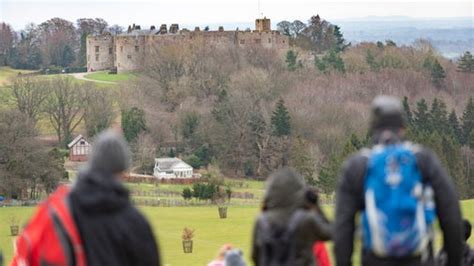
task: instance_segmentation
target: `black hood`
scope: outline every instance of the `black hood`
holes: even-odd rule
[[[105,213],[116,212],[126,207],[130,204],[129,199],[129,192],[114,176],[103,176],[103,173],[92,171],[89,169],[79,173],[78,179],[73,188],[71,194],[76,204],[86,213]]]

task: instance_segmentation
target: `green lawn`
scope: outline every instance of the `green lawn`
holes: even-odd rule
[[[85,78],[94,80],[111,82],[115,82],[126,81],[131,79],[136,76],[134,75],[136,74],[128,73],[108,74],[108,72],[106,71],[102,71],[98,72],[95,72],[84,76]]]
[[[26,73],[34,72],[34,70],[27,70],[17,69],[13,69],[10,67],[0,67],[0,87],[2,87],[8,85],[9,81],[9,79],[21,73],[25,74]]]
[[[206,265],[215,255],[220,246],[225,243],[231,243],[235,246],[243,250],[247,260],[249,260],[251,235],[252,227],[255,218],[258,213],[258,207],[233,206],[229,207],[227,219],[219,219],[217,209],[215,206],[207,207],[176,207],[172,208],[160,207],[143,207],[141,209],[152,225],[156,236],[159,242],[164,265]],[[25,223],[34,210],[30,207],[18,207],[16,208],[0,208],[0,246],[4,253],[7,262],[11,259],[12,253],[12,238],[9,232],[9,220],[12,215],[15,215],[21,219],[21,223]],[[181,241],[181,235],[182,229],[186,226],[195,229],[194,249],[192,254],[184,254],[182,250]],[[463,215],[474,222],[474,200],[462,201]],[[474,246],[474,237],[470,239],[470,244]],[[331,216],[331,210],[329,206],[325,207]],[[438,242],[441,238],[438,233]],[[331,243],[327,247],[331,249]]]

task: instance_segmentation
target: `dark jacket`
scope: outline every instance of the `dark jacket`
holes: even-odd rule
[[[474,252],[467,243],[464,243],[463,247],[462,256],[462,266],[474,266]],[[439,253],[437,259],[437,266],[446,266],[447,264],[447,255],[445,249],[443,248]]]
[[[75,221],[78,227],[84,245],[88,266],[109,265],[161,265],[157,247],[152,230],[145,219],[129,201],[129,194],[126,188],[112,177],[105,177],[98,173],[87,171],[80,174],[77,181],[70,195],[70,203]]]
[[[295,261],[291,265],[298,266],[314,265],[314,258],[312,252],[312,246],[315,241],[320,240],[329,240],[331,237],[331,230],[330,225],[317,211],[304,210],[305,200],[304,196],[306,189],[302,177],[292,170],[288,168],[284,168],[271,176],[267,182],[266,192],[264,198],[264,211],[258,217],[254,227],[252,251],[252,259],[256,266],[265,266],[262,259],[263,253],[261,249],[261,242],[263,238],[262,221],[264,218],[271,226],[282,227],[288,226],[290,217],[297,212],[298,216],[295,234],[295,242],[296,248]]]
[[[345,162],[338,186],[334,233],[334,253],[336,258],[337,266],[343,266],[352,265],[351,257],[353,252],[354,233],[356,228],[355,221],[356,214],[364,209],[363,189],[365,173],[367,162],[367,157],[359,153]],[[440,226],[443,232],[444,245],[447,247],[448,261],[447,265],[452,266],[459,266],[461,261],[462,251],[462,224],[460,208],[458,199],[454,186],[445,169],[441,166],[440,162],[431,151],[422,148],[416,154],[417,162],[425,183],[430,182],[435,193],[436,210]],[[417,266],[422,265],[420,257],[403,259],[395,259],[391,258],[385,259],[377,258],[373,253],[366,251],[362,251],[362,265],[367,266],[381,266],[396,265]],[[434,265],[434,260],[432,251],[426,265]]]

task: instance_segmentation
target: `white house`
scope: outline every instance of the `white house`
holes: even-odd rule
[[[69,152],[69,160],[72,161],[86,161],[89,153],[91,149],[91,145],[90,144],[82,135],[78,135],[73,141],[68,144]]]
[[[167,179],[174,178],[193,178],[193,167],[192,167],[180,159],[178,158],[155,158],[154,177]]]

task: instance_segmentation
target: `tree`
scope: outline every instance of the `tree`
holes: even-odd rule
[[[319,188],[321,188],[323,193],[329,196],[335,191],[337,182],[337,177],[341,163],[341,160],[338,155],[332,154],[329,159],[327,163],[321,167],[317,183]]]
[[[284,103],[284,99],[280,99],[277,103],[274,112],[272,113],[271,122],[273,131],[273,135],[278,137],[289,136],[291,132],[290,117],[289,113]]]
[[[469,73],[473,73],[474,71],[474,59],[472,55],[469,51],[466,51],[461,57],[458,61],[458,65],[457,70],[459,72]]]
[[[183,199],[186,201],[190,200],[193,196],[193,194],[190,188],[187,187],[183,189],[182,194]]]
[[[200,123],[200,119],[198,114],[194,112],[186,112],[188,113],[184,113],[181,117],[181,133],[183,138],[187,143],[189,147],[193,149],[198,143],[199,142],[198,129]]]
[[[190,155],[183,160],[195,169],[199,169],[203,164],[199,157],[193,154]]]
[[[474,130],[474,98],[470,97],[468,101],[464,111],[461,119],[462,123],[462,129],[464,141],[461,143],[467,143],[468,140],[471,134]]]
[[[33,24],[30,24],[25,27],[25,30],[21,31],[18,43],[11,49],[8,58],[9,65],[14,68],[29,69],[39,69],[43,61],[43,55],[40,48],[41,42],[38,27]]]
[[[372,71],[378,71],[380,68],[379,64],[376,62],[375,58],[370,49],[367,49],[366,54],[366,61]]]
[[[132,107],[131,109],[127,110],[122,110],[122,116],[121,120],[122,127],[124,134],[125,139],[129,142],[134,142],[140,133],[146,130],[146,125],[145,114],[143,110],[136,107]]]
[[[462,143],[462,130],[459,123],[456,113],[454,109],[453,108],[448,118],[448,122],[450,130],[450,132],[457,142],[458,143]]]
[[[344,38],[339,26],[335,25],[334,28],[334,34],[333,32],[336,42],[335,47],[335,51],[337,52],[341,52],[345,50],[346,48],[350,46],[350,43],[347,44],[345,39]]]
[[[445,77],[446,77],[446,74],[443,68],[437,59],[433,63],[431,70],[431,75],[432,81],[435,86],[439,88],[443,86]]]
[[[416,103],[416,110],[414,111],[414,115],[413,120],[415,129],[420,132],[426,131],[430,131],[430,122],[429,117],[428,106],[425,99],[422,99]]]
[[[336,37],[334,34],[334,26],[325,20],[321,19],[319,15],[311,17],[308,23],[306,28],[302,32],[303,37],[309,42],[309,49],[315,54],[321,53],[335,48],[337,42]]]
[[[296,139],[296,143],[294,143],[291,150],[290,161],[290,166],[296,169],[305,179],[308,184],[312,185],[316,185],[315,178],[315,171],[316,173],[315,161],[312,157],[308,150],[308,144],[305,140],[298,136]]]
[[[138,136],[135,142],[133,142],[132,148],[134,156],[133,157],[133,161],[134,171],[141,174],[149,175],[153,174],[153,170],[156,156],[156,147],[150,135],[143,132],[138,135]]]
[[[2,110],[0,113],[0,193],[10,198],[21,199],[38,199],[42,192],[50,193],[55,189],[60,180],[64,175],[63,160],[56,150],[49,151],[36,139],[37,133],[33,121],[23,114],[15,110]]]
[[[72,133],[82,121],[85,115],[87,99],[87,92],[91,87],[91,83],[83,83],[75,81],[70,77],[59,77],[51,80],[49,94],[45,101],[45,112],[49,118],[51,124],[56,132],[59,142],[62,147],[66,148],[68,143],[72,140]]]
[[[285,62],[287,63],[287,67],[289,71],[293,71],[297,69],[298,67],[297,61],[298,53],[294,52],[293,50],[289,50],[286,55],[286,59]]]
[[[87,134],[90,137],[92,137],[111,126],[115,117],[112,95],[110,91],[93,86],[88,90],[86,92],[86,108],[84,116],[84,120]]]
[[[9,24],[3,23],[5,22],[0,22],[0,66],[3,65],[7,65],[8,61],[7,59],[11,49],[13,48],[13,44],[15,37],[14,32]]]
[[[408,101],[408,99],[405,95],[402,102],[402,104],[403,108],[405,117],[408,124],[410,127],[413,123],[413,117]]]
[[[11,86],[12,95],[13,95],[16,106],[19,111],[24,114],[30,119],[35,122],[37,121],[39,114],[43,111],[44,105],[49,93],[48,88],[48,83],[44,80],[27,77],[16,77]]]
[[[65,67],[71,65],[74,59],[74,52],[77,48],[77,41],[76,29],[72,22],[59,18],[52,18],[40,24],[37,28],[39,45],[42,55],[44,67],[49,67],[50,65],[61,66]]]
[[[445,103],[441,100],[437,98],[435,98],[432,103],[431,108],[429,115],[430,123],[430,128],[439,132],[439,134],[449,134],[448,121],[448,116]]]

